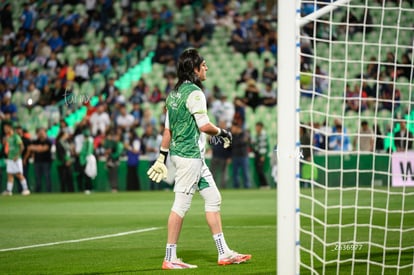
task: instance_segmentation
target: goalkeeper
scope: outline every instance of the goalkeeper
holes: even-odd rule
[[[189,210],[194,194],[198,189],[205,202],[205,208],[206,218],[217,247],[219,265],[238,264],[249,260],[251,255],[240,254],[228,248],[222,230],[220,210],[221,196],[211,173],[204,160],[204,156],[206,139],[205,134],[211,135],[217,142],[221,142],[226,147],[230,146],[232,138],[231,133],[212,124],[207,115],[206,99],[202,89],[202,83],[206,78],[207,66],[205,61],[195,49],[188,49],[181,54],[178,61],[177,70],[178,81],[173,90],[169,95],[166,101],[167,111],[165,126],[158,159],[148,171],[149,178],[157,182],[167,177],[167,169],[165,164],[168,153],[170,154],[172,163],[176,168],[174,189],[175,199],[168,220],[168,233],[165,258],[162,265],[162,269],[179,269],[194,268],[198,266],[185,263],[176,257],[176,249],[185,214]]]

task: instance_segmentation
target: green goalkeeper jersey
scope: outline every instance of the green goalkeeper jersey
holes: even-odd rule
[[[168,114],[168,127],[171,131],[170,154],[187,158],[204,158],[205,142],[205,135],[199,131],[196,121],[193,115],[197,113],[207,113],[206,101],[204,95],[199,87],[190,82],[184,82],[179,88],[177,92],[171,92],[168,97],[166,103]],[[189,98],[193,92],[198,92],[196,96]]]
[[[21,152],[20,151],[20,147],[22,143],[22,139],[21,138],[18,134],[14,133],[13,134],[8,137],[7,136],[6,143],[7,141],[8,150],[7,155],[8,153],[8,159],[13,160],[16,158],[20,158],[21,156],[20,157]]]

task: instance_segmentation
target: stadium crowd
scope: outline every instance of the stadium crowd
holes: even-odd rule
[[[228,44],[236,51],[246,54],[253,51],[259,54],[270,52],[275,55],[277,50],[277,34],[271,23],[276,22],[276,4],[271,1],[256,0],[252,5],[253,9],[241,12],[242,1],[217,0],[211,1],[178,0],[172,3],[153,1],[116,1],[108,0],[64,1],[60,0],[40,1],[30,0],[22,4],[3,1],[1,8],[0,111],[1,122],[11,121],[26,147],[22,156],[26,176],[28,162],[33,159],[35,175],[34,191],[51,191],[50,169],[53,160],[57,161],[58,173],[61,180],[61,191],[75,191],[72,175],[76,175],[77,189],[88,192],[93,189],[92,178],[85,173],[87,155],[94,154],[98,159],[105,158],[110,186],[113,191],[118,191],[118,169],[121,159],[125,157],[127,164],[127,190],[140,190],[137,168],[140,156],[145,156],[150,162],[155,161],[165,118],[164,111],[158,116],[153,116],[153,106],[162,104],[175,83],[175,64],[178,54],[187,47],[202,47],[209,43],[217,27],[227,28]],[[249,189],[252,185],[246,170],[248,152],[254,152],[259,176],[263,178],[263,162],[268,150],[266,131],[258,124],[257,134],[251,138],[245,123],[245,108],[255,108],[259,105],[272,106],[276,104],[276,64],[266,58],[263,71],[259,71],[249,62],[236,84],[246,83],[245,96],[228,102],[225,94],[218,85],[211,91],[206,91],[213,116],[219,120],[224,119],[225,126],[235,132],[235,149],[226,162],[233,158],[235,169],[233,187],[239,187],[236,174],[242,170],[244,187]],[[153,60],[164,67],[165,88],[157,84],[151,87],[145,82],[145,74],[133,88],[129,98],[116,86],[116,81],[128,67],[135,65],[146,55],[146,39],[149,35],[157,37]],[[59,106],[58,120],[46,123],[46,127],[38,127],[35,132],[25,130],[26,121],[22,121],[20,113],[37,108],[50,109]],[[87,107],[87,114],[77,125],[70,125],[65,116],[79,107],[79,102]],[[55,137],[47,137],[47,129],[55,122],[59,123],[59,134]],[[93,87],[92,94],[73,96],[74,90],[84,87]],[[2,143],[1,160],[7,159],[7,144]],[[103,86],[89,85],[95,79],[103,79]],[[98,103],[92,107],[89,96],[98,96]],[[258,82],[263,82],[265,89],[259,90]],[[190,10],[193,17],[181,16]],[[70,54],[80,50],[75,59]],[[182,20],[174,19],[180,13]],[[267,181],[262,181],[263,186],[268,187]],[[151,189],[160,187],[151,183]]]
[[[307,149],[312,145],[316,154],[324,150],[339,151],[386,152],[413,150],[413,129],[408,127],[406,118],[412,115],[412,109],[409,104],[411,96],[407,85],[412,82],[414,76],[411,45],[399,51],[401,55],[398,57],[388,49],[383,51],[384,60],[378,60],[377,56],[369,55],[369,61],[364,63],[365,67],[362,73],[357,69],[359,73],[354,75],[350,65],[348,69],[349,77],[353,79],[346,83],[336,80],[330,80],[328,74],[328,65],[315,56],[317,42],[322,45],[326,41],[340,41],[345,38],[356,43],[361,43],[360,40],[352,40],[359,34],[367,37],[370,33],[379,33],[378,24],[370,13],[373,9],[365,8],[358,16],[350,9],[347,13],[343,13],[337,26],[330,25],[322,20],[317,24],[313,22],[306,24],[301,30],[301,76],[300,83],[302,97],[306,97],[316,100],[322,94],[327,94],[329,88],[330,94],[343,97],[346,104],[337,106],[343,116],[361,114],[367,118],[374,118],[383,112],[388,118],[386,126],[363,118],[360,125],[356,125],[351,131],[343,124],[344,120],[332,118],[328,121],[314,121],[312,126],[309,121],[302,121],[312,129],[311,134],[305,127],[302,132],[303,144]],[[302,5],[302,15],[305,16],[324,6],[323,2],[316,5],[312,3]],[[404,2],[408,3],[412,8],[414,1],[387,1],[399,5]],[[361,59],[361,53],[354,57],[350,51],[349,58],[357,60]],[[412,26],[412,22],[401,22],[402,25]],[[378,0],[376,4],[383,5],[386,1]],[[323,56],[323,48],[321,47],[318,54]],[[338,86],[335,82],[344,84]],[[407,91],[401,92],[402,87]],[[366,46],[367,53],[370,46]]]

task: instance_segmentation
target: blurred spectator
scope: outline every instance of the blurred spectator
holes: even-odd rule
[[[168,76],[167,77],[167,82],[164,93],[164,94],[166,98],[173,89],[174,91],[175,81],[175,77],[174,77],[170,75]]]
[[[319,65],[316,65],[314,79],[315,86],[314,89],[317,93],[323,93],[327,91],[328,90],[328,86],[329,84],[327,72],[322,69]]]
[[[60,131],[56,139],[56,162],[60,183],[61,188],[61,192],[74,192],[73,178],[72,175],[73,173],[71,168],[72,166],[71,149],[71,145],[69,139],[70,135],[65,131]]]
[[[10,3],[5,3],[1,11],[0,15],[0,19],[1,25],[3,32],[7,29],[9,29],[13,34],[14,30],[12,15],[12,7]]]
[[[385,109],[391,111],[395,111],[400,105],[401,94],[399,89],[395,88],[395,86],[391,83],[387,84],[383,84],[381,91],[379,103],[380,101],[382,104],[382,109]]]
[[[39,100],[40,96],[40,92],[38,88],[36,87],[34,83],[30,83],[28,89],[27,93],[25,95],[25,104],[27,104],[29,106],[33,106],[37,104]]]
[[[127,177],[126,190],[131,191],[136,190],[140,190],[140,180],[138,175],[139,159],[141,151],[141,142],[138,136],[134,130],[130,130],[128,134],[128,140],[126,140],[124,145],[126,150],[127,158]]]
[[[215,11],[213,3],[209,2],[207,3],[206,3],[204,8],[201,13],[200,18],[202,19],[204,26],[204,30],[208,39],[211,39],[214,32],[217,21],[216,19],[217,15],[216,11]]]
[[[376,152],[380,152],[380,151],[384,150],[384,141],[380,127],[376,124],[373,124],[372,128],[375,139],[375,150]]]
[[[170,77],[170,76],[174,78],[176,77],[176,67],[175,60],[171,59],[165,66],[164,68],[164,72],[163,76],[166,78]]]
[[[393,52],[389,51],[386,55],[386,59],[387,60],[383,61],[384,67],[384,71],[385,75],[389,77],[393,77],[395,73],[395,68],[397,61]]]
[[[113,192],[118,192],[118,170],[120,163],[120,157],[122,153],[124,148],[123,143],[121,139],[121,135],[122,131],[118,130],[119,131],[112,131],[108,133],[104,144],[106,160],[106,164],[108,171],[110,186]]]
[[[0,79],[2,79],[6,85],[10,90],[15,90],[16,87],[19,81],[20,69],[13,65],[13,64],[11,60],[6,60],[2,67],[1,68],[1,72]]]
[[[44,177],[45,183],[46,191],[51,193],[52,189],[51,180],[50,176],[52,160],[51,153],[52,142],[48,138],[46,133],[46,129],[42,128],[37,130],[37,139],[33,141],[29,147],[27,152],[26,159],[32,154],[34,158],[35,184],[36,184],[35,189],[36,192],[41,192],[43,188],[42,187],[42,180]]]
[[[46,85],[41,92],[39,98],[38,105],[45,107],[51,105],[54,99],[54,97],[49,85]]]
[[[53,52],[59,52],[63,49],[64,45],[64,41],[63,40],[60,36],[58,30],[54,30],[53,29],[51,38],[48,40],[48,44]]]
[[[206,37],[205,32],[203,27],[203,23],[201,19],[197,19],[195,22],[195,25],[190,34],[189,38],[191,46],[195,48],[201,48],[206,42]]]
[[[221,189],[225,189],[228,178],[228,167],[231,160],[231,148],[224,148],[222,143],[210,143],[212,151],[211,166],[211,170],[215,172],[217,183]],[[218,126],[224,129],[228,129],[226,121],[219,121]]]
[[[251,60],[250,59],[247,63],[247,66],[245,70],[243,70],[239,78],[236,82],[236,88],[240,83],[244,83],[251,79],[255,80],[256,82],[258,79],[258,69],[256,68]]]
[[[43,72],[39,72],[39,70],[38,69],[34,69],[32,72],[32,75],[33,81],[36,87],[37,88],[41,90],[42,90],[47,83],[48,83],[48,79],[47,75]]]
[[[402,119],[399,122],[400,127],[399,131],[395,133],[394,138],[395,145],[397,149],[398,152],[403,152],[412,150],[413,146],[413,134],[408,130],[406,125],[406,121]]]
[[[328,145],[327,138],[330,133],[330,130],[326,127],[321,127],[320,123],[318,122],[314,122],[313,127],[314,134],[313,135],[313,144],[315,148],[324,149],[322,150],[327,150]],[[317,152],[318,152],[318,150],[314,150]]]
[[[89,122],[91,126],[91,130],[92,136],[96,136],[99,130],[102,134],[106,134],[106,133],[109,128],[111,124],[110,118],[109,115],[106,110],[106,105],[103,103],[101,103],[96,106],[96,111],[90,116],[89,121]]]
[[[167,64],[171,59],[174,59],[174,48],[172,43],[165,38],[161,38],[157,45],[154,56],[153,61],[159,63],[163,64]]]
[[[110,48],[107,44],[105,40],[104,39],[100,41],[99,49],[102,53],[103,56],[109,57],[111,53],[111,49]]]
[[[340,33],[344,34],[346,33],[352,37],[356,32],[360,31],[360,24],[362,24],[356,16],[352,11],[348,11],[350,12],[344,14],[340,22],[344,24],[340,24],[338,30],[339,28]]]
[[[350,142],[348,134],[344,131],[341,124],[335,125],[335,129],[331,134],[329,138],[329,149],[335,151],[341,151],[345,152],[350,150]]]
[[[175,48],[174,59],[178,59],[179,54],[184,50],[189,47],[190,43],[190,35],[186,25],[182,23],[178,23],[177,30],[174,36]]]
[[[133,102],[133,104],[132,109],[130,113],[134,118],[134,126],[137,127],[141,126],[141,120],[143,116],[143,113],[141,109],[141,105],[139,103]]]
[[[254,154],[255,167],[257,175],[258,175],[259,183],[260,188],[269,189],[270,187],[267,180],[265,173],[265,166],[264,168],[266,158],[269,152],[268,138],[262,122],[257,122],[255,126],[256,135],[254,137],[251,144]]]
[[[25,179],[28,179],[28,163],[26,159],[25,161],[25,157],[27,153],[28,147],[29,147],[31,143],[30,134],[27,132],[28,131],[20,126],[16,126],[15,130],[16,132],[20,137],[22,141],[24,147],[21,153],[21,157],[23,166],[23,175]],[[17,186],[19,191],[19,192],[23,191],[21,185],[19,186]]]
[[[367,104],[367,100],[368,96],[366,92],[361,88],[359,84],[355,84],[353,90],[349,90],[351,89],[347,83],[346,99],[347,98],[346,102],[347,108],[346,106],[346,111],[353,110],[351,111],[359,112],[359,110],[363,111],[367,109],[368,105]]]
[[[85,172],[86,165],[87,161],[87,156],[93,153],[94,149],[92,136],[91,138],[90,133],[88,128],[82,122],[78,127],[78,131],[75,137],[75,148],[77,155],[77,163],[75,163],[75,171],[77,175],[78,190],[85,192],[86,196],[90,194],[92,190],[92,179]]]
[[[79,22],[75,21],[71,27],[69,29],[68,33],[69,41],[65,41],[68,42],[72,45],[77,46],[78,46],[84,43],[84,31],[81,26]]]
[[[116,123],[117,129],[120,129],[124,131],[129,131],[134,125],[135,120],[133,116],[129,113],[127,111],[125,103],[120,106],[120,112],[116,119]]]
[[[152,124],[147,124],[144,128],[144,133],[141,139],[142,140],[143,150],[145,155],[146,155],[149,162],[149,167],[151,167],[155,162],[158,156],[159,150],[161,143],[162,137],[161,135],[156,133]],[[160,189],[161,185],[156,183],[152,181],[150,181],[150,188],[151,190]]]
[[[401,64],[399,64],[397,71],[397,77],[404,77],[409,81],[413,79],[414,75],[413,66],[410,57],[407,53],[405,53],[402,55]]]
[[[51,48],[47,43],[47,41],[43,40],[41,40],[38,45],[35,52],[36,57],[35,60],[38,63],[43,66],[51,54],[52,52]]]
[[[52,78],[54,78],[56,77],[58,73],[57,71],[62,65],[58,59],[57,58],[56,53],[52,52],[44,64],[44,68],[48,71],[48,75]]]
[[[223,128],[230,128],[234,117],[235,112],[235,108],[232,102],[228,100],[226,95],[223,92],[212,104],[211,112],[215,118],[217,124],[221,121],[225,123],[225,127]]]
[[[92,17],[95,13],[96,9],[97,0],[85,0],[85,5],[86,13],[88,14],[88,18]]]
[[[247,81],[247,86],[245,90],[245,95],[244,100],[246,105],[249,106],[255,111],[255,110],[261,103],[260,92],[256,84],[256,81],[252,79],[251,79]]]
[[[24,3],[23,6],[23,11],[20,19],[22,24],[21,27],[26,33],[31,34],[32,31],[34,27],[34,24],[35,16],[33,12],[30,8],[30,7],[29,3]]]
[[[115,83],[115,79],[112,77],[110,77],[107,82],[101,93],[101,95],[105,96],[107,104],[111,104],[115,102],[115,92],[116,88],[114,84]]]
[[[300,128],[300,148],[302,156],[305,161],[311,161],[312,154],[311,151],[311,146],[312,146],[311,142],[311,138],[309,133],[308,132],[306,127],[302,126]]]
[[[140,79],[135,87],[134,86],[133,92],[131,96],[130,101],[134,103],[138,103],[140,104],[144,103],[148,101],[147,95],[149,94],[149,87],[146,83],[144,78],[140,78]]]
[[[26,178],[23,177],[21,154],[23,145],[19,135],[15,132],[11,124],[3,121],[2,123],[3,129],[3,141],[4,151],[7,156],[6,162],[7,182],[7,188],[2,194],[7,196],[11,196],[13,191],[14,179],[15,175],[20,182],[22,190],[22,195],[31,195],[27,183]]]
[[[260,55],[261,54],[265,51],[266,47],[266,38],[260,31],[258,24],[254,23],[248,32],[249,50],[252,51],[256,52]]]
[[[301,157],[300,164],[300,177],[301,175],[300,186],[303,187],[309,187],[309,180],[310,180],[316,177],[307,169],[312,164],[311,143],[311,139],[306,127],[302,126],[300,128],[300,159]]]
[[[275,55],[277,54],[277,34],[275,30],[271,28],[268,34],[265,38],[266,43],[265,44],[265,50],[270,52]]]
[[[74,67],[75,75],[75,80],[79,85],[83,83],[84,82],[89,80],[89,68],[87,64],[82,58],[78,58]]]
[[[234,100],[235,112],[233,120],[233,123],[235,123],[242,126],[243,130],[245,126],[246,116],[246,115],[244,99],[239,97],[236,97]]]
[[[231,148],[232,154],[232,161],[233,169],[232,173],[233,179],[233,188],[240,188],[240,182],[239,175],[241,172],[241,178],[244,188],[249,188],[251,187],[249,175],[249,165],[248,150],[250,142],[250,138],[248,133],[246,130],[242,129],[241,125],[234,123],[231,128],[231,131],[233,135],[233,140]]]
[[[152,125],[154,127],[156,126],[157,122],[156,118],[153,115],[151,109],[147,108],[143,110],[143,116],[141,120],[141,125],[143,129],[146,129],[147,125]]]
[[[374,134],[370,127],[369,126],[367,121],[362,121],[361,124],[358,135],[354,140],[354,147],[356,151],[363,152],[372,152],[374,148]]]
[[[224,17],[227,13],[228,9],[227,4],[228,6],[228,1],[226,0],[214,0],[213,2],[216,13],[218,18]]]
[[[367,65],[367,70],[365,76],[366,78],[371,79],[377,79],[379,74],[380,73],[377,59],[375,56],[371,56],[370,59],[369,63]]]
[[[11,102],[11,99],[12,95],[10,91],[7,91],[4,95],[2,101],[2,103],[0,109],[2,114],[2,118],[5,120],[9,120],[16,121],[17,119],[17,112],[18,110],[16,105]]]
[[[272,83],[276,82],[277,78],[277,73],[276,64],[274,67],[271,63],[269,58],[265,58],[264,61],[264,66],[262,72],[262,81],[264,84],[268,84],[268,83],[272,84]]]
[[[159,15],[161,23],[161,30],[159,31],[169,34],[171,29],[173,25],[173,14],[167,4],[163,3],[161,6],[161,11],[160,9]]]
[[[105,75],[105,76],[108,75],[111,69],[111,64],[110,60],[107,56],[103,56],[102,52],[103,51],[99,50],[97,55],[94,60],[94,72],[97,73],[101,73]]]
[[[53,81],[53,86],[51,87],[53,95],[53,100],[58,102],[65,99],[65,93],[67,92],[65,88],[65,87],[62,86],[62,81],[59,79],[55,79],[54,83]]]
[[[149,102],[154,103],[159,103],[163,98],[162,93],[160,89],[158,84],[155,84],[152,91],[150,96],[149,98]]]
[[[261,96],[263,105],[268,106],[273,106],[277,104],[277,99],[276,92],[272,87],[272,83],[267,83],[264,88],[261,92]]]
[[[247,31],[246,29],[242,27],[240,20],[236,20],[235,23],[235,27],[232,32],[231,35],[230,40],[228,44],[229,45],[233,47],[234,51],[241,52],[239,53],[246,54],[249,50],[249,43]]]

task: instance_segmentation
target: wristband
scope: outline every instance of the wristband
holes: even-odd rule
[[[165,164],[166,164],[166,160],[169,152],[169,150],[161,147],[160,150],[160,154],[159,159]]]

